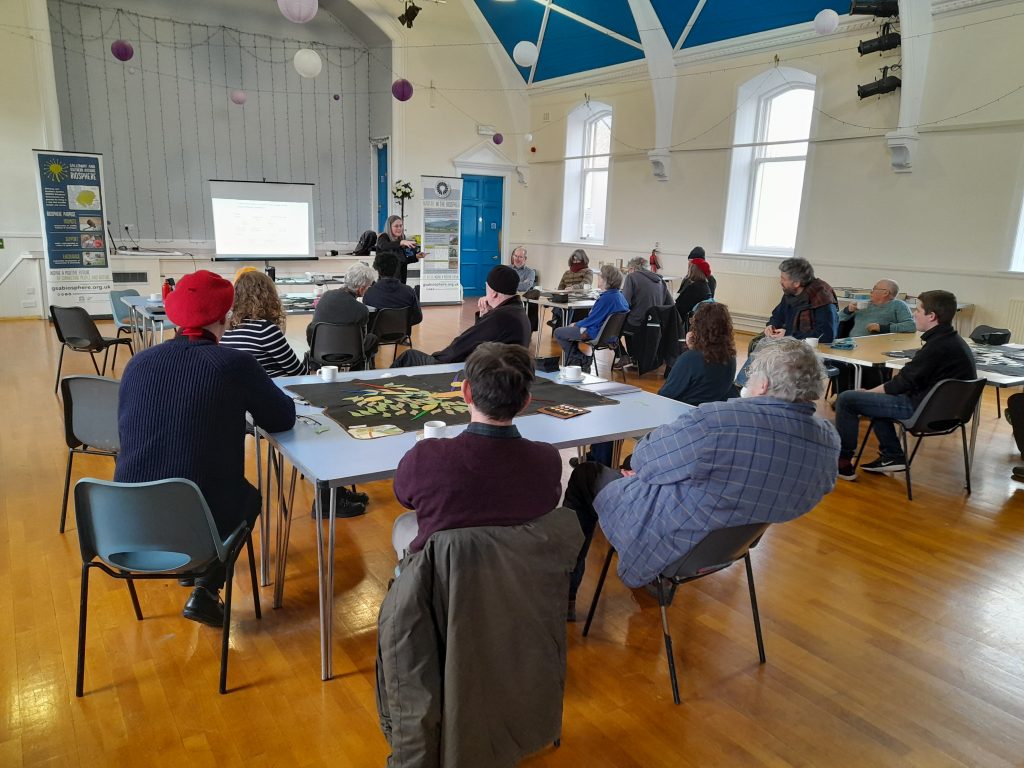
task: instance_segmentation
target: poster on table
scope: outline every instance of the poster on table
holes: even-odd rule
[[[420,297],[421,303],[460,303],[462,299],[462,288],[460,280],[460,252],[462,192],[462,179],[450,177],[422,176],[423,202],[423,232],[421,248],[426,255],[421,262]]]
[[[82,306],[92,315],[109,315],[111,311],[109,292],[112,288],[112,276],[107,238],[101,155],[88,153],[33,150],[36,156],[38,188],[44,249],[46,256],[48,305],[69,306]]]

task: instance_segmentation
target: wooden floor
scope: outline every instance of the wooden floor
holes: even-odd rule
[[[972,497],[963,494],[958,438],[926,442],[915,466],[915,501],[907,502],[902,477],[867,477],[840,486],[809,515],[771,530],[753,555],[768,661],[758,665],[744,574],[738,567],[682,588],[670,610],[684,703],[672,705],[657,605],[645,594],[611,579],[589,639],[580,638],[581,624],[569,625],[569,664],[562,745],[527,760],[528,766],[1011,766],[1024,764],[1024,487],[1009,478],[1016,455],[1008,426],[996,417],[991,389],[984,403]],[[216,695],[220,633],[180,618],[187,591],[173,584],[145,583],[138,588],[146,620],[135,622],[124,586],[97,575],[91,594],[86,697],[75,699],[74,682],[80,560],[73,520],[63,537],[57,531],[65,458],[60,401],[52,394],[57,348],[52,329],[43,321],[0,321],[0,360],[7,412],[0,440],[0,766],[381,766],[389,752],[377,724],[374,700],[375,619],[395,562],[388,535],[398,509],[388,481],[366,485],[372,499],[369,515],[339,523],[334,681],[320,682],[314,528],[304,516],[293,527],[284,609],[269,609],[271,589],[263,590],[264,619],[254,620],[247,581],[237,579],[229,684],[233,693]],[[417,344],[428,351],[442,346],[469,314],[456,308],[429,308]],[[111,477],[110,459],[78,458],[75,476]],[[595,543],[580,605],[589,600],[606,546]],[[92,372],[85,355],[69,354],[65,373]],[[304,317],[289,326],[289,337],[301,338]],[[656,390],[661,378],[651,373],[641,383]],[[304,488],[297,508],[309,509],[310,493]]]

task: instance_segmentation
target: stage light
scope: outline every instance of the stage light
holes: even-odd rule
[[[862,99],[878,95],[889,93],[901,87],[901,78],[891,75],[886,75],[881,78],[871,83],[864,85],[859,85],[857,89],[858,96]]]
[[[406,4],[404,13],[398,17],[398,20],[405,26],[410,29],[413,27],[413,23],[422,9],[411,2],[407,2]]]
[[[889,32],[883,34],[876,38],[859,42],[857,49],[861,56],[873,53],[882,52],[896,48],[901,45],[901,37],[899,33],[895,32]]]
[[[872,15],[876,17],[893,17],[899,15],[899,5],[898,0],[852,0],[849,15]]]

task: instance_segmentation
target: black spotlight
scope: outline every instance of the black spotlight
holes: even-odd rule
[[[858,96],[862,99],[878,95],[889,93],[901,87],[901,78],[891,75],[886,75],[881,78],[871,83],[864,85],[859,85],[857,89]]]
[[[411,29],[414,21],[422,9],[411,2],[407,2],[404,13],[398,17],[399,21],[408,28]]]
[[[895,32],[890,32],[881,35],[876,38],[863,41],[860,42],[857,49],[861,56],[890,50],[901,46],[901,37],[899,33]]]
[[[852,0],[849,15],[872,15],[876,17],[893,17],[899,15],[899,5],[898,0]]]

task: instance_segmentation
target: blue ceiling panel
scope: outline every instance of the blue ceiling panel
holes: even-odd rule
[[[651,0],[652,5],[666,33],[670,44],[674,47],[677,42],[697,5],[698,0]]]
[[[537,3],[523,1],[512,3],[495,0],[474,0],[511,60],[513,50],[516,44],[524,40],[535,43],[538,39],[545,8]],[[525,81],[529,78],[530,69],[517,66]]]
[[[581,17],[585,18],[605,28],[640,43],[639,34],[627,0],[604,0],[600,3],[593,0],[555,0],[554,4]]]
[[[534,82],[601,68],[644,58],[643,51],[628,45],[553,11],[549,16],[534,78]]]
[[[831,0],[792,0],[787,2],[770,4],[759,0],[708,0],[683,46],[687,48],[812,21],[816,14],[824,8],[832,8],[842,15],[849,11],[849,2],[838,2]]]

